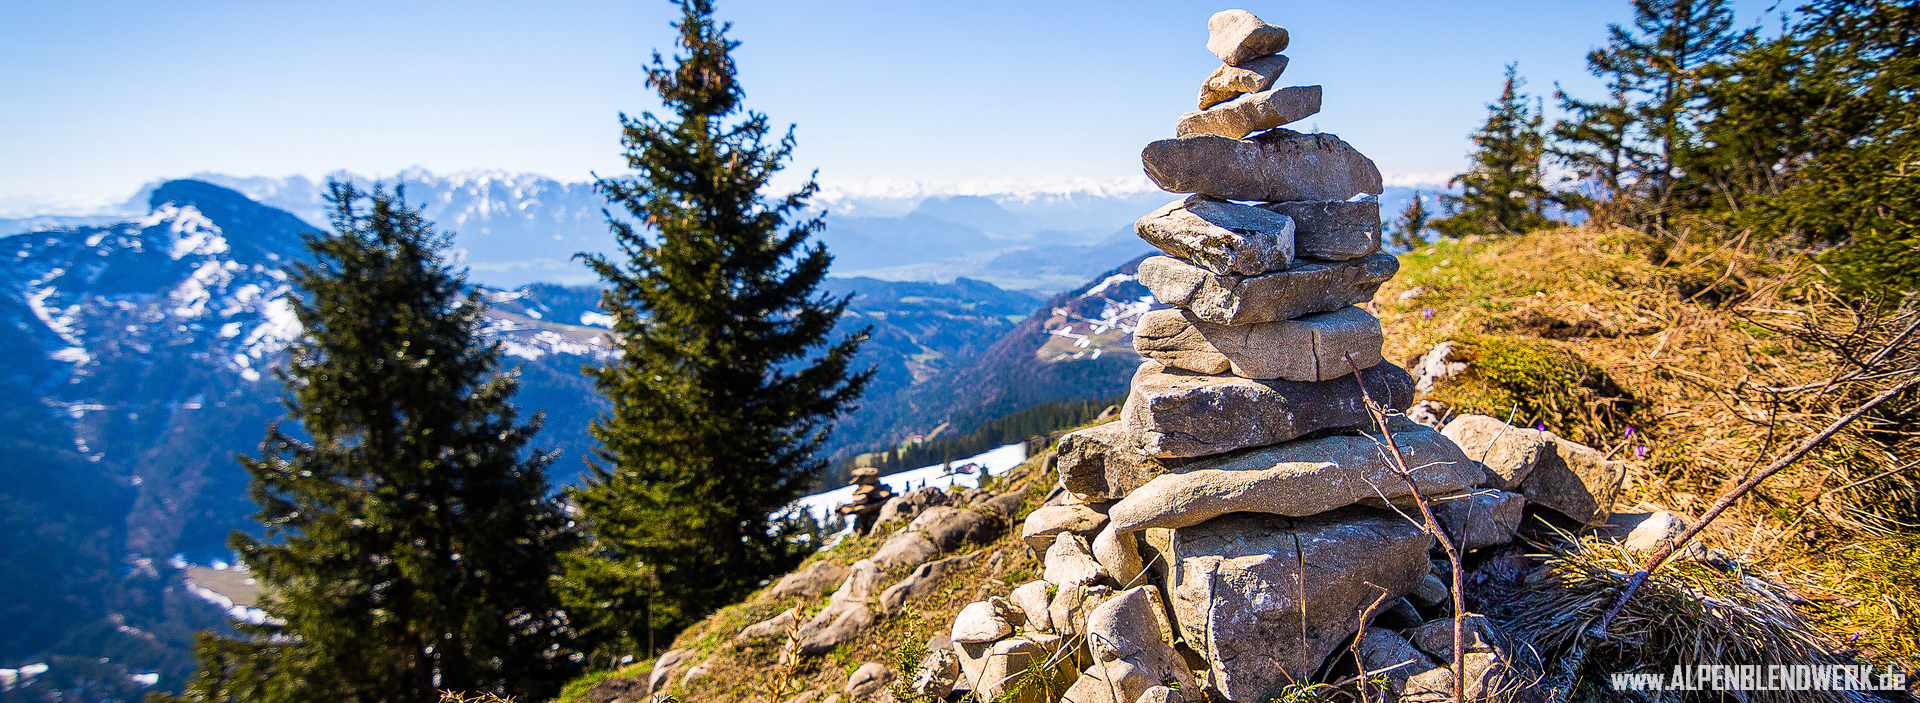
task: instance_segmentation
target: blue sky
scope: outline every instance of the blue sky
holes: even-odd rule
[[[639,69],[655,47],[670,51],[672,6],[663,1],[423,2],[342,0],[323,2],[0,0],[0,204],[125,197],[144,181],[207,171],[260,176],[317,175],[339,169],[380,176],[416,165],[438,172],[497,168],[573,180],[619,171],[616,113],[652,109]],[[749,106],[799,130],[795,166],[833,183],[1107,181],[1136,176],[1140,146],[1168,135],[1217,60],[1204,49],[1206,17],[1228,5],[1180,1],[1152,2],[719,0],[719,16],[731,22]],[[1292,31],[1285,85],[1325,85],[1324,110],[1301,125],[1342,135],[1402,183],[1432,180],[1458,169],[1507,62],[1517,61],[1534,94],[1549,94],[1556,80],[1579,95],[1598,93],[1583,59],[1630,10],[1625,0],[1488,1],[1352,0],[1345,2],[1257,2],[1239,5]],[[1735,0],[1741,26],[1755,24],[1770,2]]]

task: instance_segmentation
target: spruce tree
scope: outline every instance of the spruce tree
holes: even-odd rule
[[[1391,229],[1391,244],[1409,252],[1426,243],[1425,233],[1431,219],[1431,214],[1424,205],[1422,192],[1415,191],[1411,200]]]
[[[300,430],[271,426],[256,458],[242,457],[266,533],[264,540],[236,533],[231,544],[264,590],[265,624],[241,625],[240,639],[203,636],[198,652],[203,666],[179,700],[386,703],[438,701],[440,689],[538,698],[550,695],[579,668],[568,651],[568,630],[550,584],[558,552],[569,547],[558,507],[547,497],[546,454],[522,455],[540,420],[520,423],[509,400],[517,388],[513,375],[499,373],[500,346],[482,340],[484,298],[440,257],[448,241],[395,194],[373,189],[370,210],[357,206],[366,196],[346,184],[331,183],[333,234],[306,237],[313,261],[293,266],[293,310],[304,329],[282,374],[290,417]]]
[[[1665,227],[1678,196],[1701,185],[1684,183],[1688,153],[1698,145],[1697,123],[1705,109],[1706,68],[1724,61],[1750,42],[1755,34],[1733,30],[1733,16],[1728,0],[1635,0],[1633,27],[1609,25],[1609,44],[1588,54],[1589,71],[1607,83],[1611,100],[1593,104],[1565,97],[1560,104],[1574,117],[1556,128],[1556,155],[1578,172],[1600,177],[1603,196],[1626,201],[1616,204],[1634,224],[1649,228]]]
[[[1528,97],[1519,90],[1525,83],[1517,74],[1517,63],[1508,65],[1500,99],[1489,106],[1489,119],[1473,137],[1475,148],[1468,171],[1451,179],[1448,185],[1461,188],[1460,195],[1441,195],[1449,216],[1431,223],[1434,229],[1451,237],[1475,233],[1490,235],[1521,233],[1548,226],[1544,208],[1554,198],[1543,183],[1543,160],[1545,145],[1541,113],[1528,105]]]
[[[797,191],[769,201],[762,194],[792,152],[792,130],[772,144],[767,116],[743,109],[726,25],[715,23],[711,0],[681,0],[676,55],[671,66],[656,53],[646,79],[670,117],[621,115],[630,177],[599,179],[596,186],[622,216],[609,219],[625,260],[581,255],[608,285],[601,304],[612,316],[618,359],[586,370],[612,407],[590,429],[600,444],[583,488],[571,494],[595,536],[592,550],[575,556],[577,602],[597,609],[592,629],[603,646],[638,653],[713,609],[742,597],[767,578],[793,568],[813,547],[769,516],[799,498],[827,463],[815,455],[836,416],[850,409],[872,374],[848,368],[865,334],[829,339],[848,302],[815,294],[832,260],[823,245],[808,241],[824,224],[806,208],[817,188],[811,179]],[[607,578],[622,573],[649,578]]]

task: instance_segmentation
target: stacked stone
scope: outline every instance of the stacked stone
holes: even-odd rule
[[[866,535],[873,527],[881,510],[893,496],[892,491],[878,480],[878,470],[871,467],[860,467],[853,470],[850,485],[856,486],[851,502],[838,507],[837,512],[842,516],[850,515],[854,516],[854,528],[857,534]]]
[[[1287,31],[1240,9],[1212,16],[1208,46],[1224,63],[1201,87],[1200,109],[1180,117],[1174,139],[1153,142],[1142,153],[1146,172],[1163,190],[1192,194],[1138,220],[1135,232],[1165,253],[1140,264],[1138,280],[1171,309],[1151,312],[1139,324],[1134,346],[1144,358],[1118,421],[1071,433],[1060,442],[1058,468],[1065,491],[1084,506],[1077,527],[1089,526],[1088,510],[1106,517],[1090,544],[1071,527],[1027,524],[1025,535],[1055,534],[1046,580],[1054,583],[1055,561],[1084,548],[1100,572],[1072,586],[1104,595],[1146,588],[1168,605],[1170,637],[1205,661],[1199,682],[1232,701],[1266,700],[1294,681],[1307,681],[1358,631],[1357,613],[1386,589],[1389,604],[1431,585],[1430,538],[1420,526],[1387,509],[1386,502],[1405,502],[1412,493],[1376,445],[1362,390],[1382,406],[1403,411],[1413,400],[1413,380],[1405,370],[1383,360],[1381,323],[1361,307],[1399,268],[1394,256],[1380,252],[1379,172],[1372,162],[1334,135],[1291,131],[1282,126],[1318,113],[1321,87],[1272,87],[1286,66]],[[1431,428],[1397,420],[1392,436],[1424,493],[1455,496],[1485,479],[1454,443]],[[1133,703],[1142,688],[1115,680],[1112,666],[1087,668],[1068,698]],[[1096,625],[1054,622],[1052,626],[1085,633]]]

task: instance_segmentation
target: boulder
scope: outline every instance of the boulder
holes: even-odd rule
[[[647,680],[635,677],[617,677],[603,680],[588,688],[578,700],[584,703],[651,703],[647,693]]]
[[[1624,462],[1607,459],[1597,450],[1549,434],[1554,443],[1552,450],[1542,457],[1539,464],[1520,486],[1528,501],[1553,510],[1574,520],[1590,525],[1604,524],[1613,502],[1624,482],[1627,466]]]
[[[1113,594],[1112,589],[1102,584],[1084,585],[1060,584],[1049,607],[1049,620],[1057,634],[1070,638],[1084,638],[1086,634],[1085,625],[1088,614]]]
[[[1476,491],[1462,500],[1443,502],[1432,507],[1434,515],[1456,547],[1469,550],[1511,543],[1522,522],[1526,499],[1520,494],[1498,491]]]
[[[801,638],[795,649],[800,655],[820,655],[831,651],[840,645],[857,637],[862,630],[875,621],[875,616],[866,604],[858,603],[824,609],[804,627]],[[821,616],[830,616],[823,620]]]
[[[664,693],[671,678],[678,669],[691,663],[699,653],[692,649],[674,649],[663,653],[656,661],[647,678],[647,690],[649,698],[656,693]]]
[[[1149,481],[1109,508],[1110,526],[1117,530],[1188,527],[1229,513],[1250,512],[1302,517],[1323,513],[1382,495],[1391,500],[1411,495],[1411,489],[1381,456],[1381,450],[1371,438],[1339,435],[1241,452],[1218,459],[1210,458]],[[1427,495],[1450,493],[1471,486],[1477,478],[1458,449],[1434,432],[1423,429],[1394,434],[1394,441],[1413,470],[1414,480]],[[1194,468],[1203,464],[1221,468]]]
[[[1134,226],[1136,234],[1162,251],[1208,271],[1225,274],[1255,275],[1288,269],[1294,258],[1293,234],[1294,224],[1289,218],[1266,210],[1201,195],[1191,195],[1163,206],[1137,220]]]
[[[1187,112],[1176,122],[1176,137],[1211,135],[1237,139],[1252,133],[1292,123],[1318,113],[1321,107],[1322,90],[1320,86],[1296,86],[1249,93],[1206,109]]]
[[[1290,36],[1285,28],[1267,23],[1245,10],[1232,9],[1217,12],[1209,18],[1207,49],[1229,65],[1238,66],[1260,57],[1279,53],[1287,48]]]
[[[1030,666],[1044,666],[1052,652],[1026,637],[1013,637],[993,642],[981,643],[956,642],[953,646],[960,661],[962,675],[978,699],[1009,703],[1047,703],[1044,694],[1045,686],[1028,684],[1022,679],[1031,675]],[[1018,693],[1007,698],[1002,695],[1016,689]]]
[[[1320,430],[1363,425],[1372,422],[1358,383],[1350,377],[1312,383],[1197,374],[1148,361],[1133,376],[1132,389],[1122,412],[1127,431],[1138,433],[1140,452],[1153,457],[1197,457],[1280,443]],[[1412,402],[1412,379],[1404,370],[1384,361],[1362,372],[1367,393],[1383,407],[1402,411]]]
[[[1511,700],[1510,696],[1520,688],[1509,673],[1511,668],[1500,655],[1489,653],[1473,653],[1465,655],[1463,696],[1470,703],[1476,703]],[[1453,701],[1453,672],[1450,666],[1442,665],[1411,677],[1407,682],[1399,700],[1403,703],[1440,703]]]
[[[1089,539],[1098,533],[1109,519],[1102,512],[1084,504],[1044,506],[1033,511],[1023,522],[1021,539],[1034,549],[1045,552],[1055,541],[1057,535],[1064,532],[1078,535]]]
[[[1615,515],[1609,519],[1609,527],[1618,524],[1630,524],[1623,540],[1623,546],[1635,552],[1650,553],[1678,539],[1689,527],[1687,520],[1663,509],[1649,514]],[[1622,517],[1629,518],[1623,522]]]
[[[1449,601],[1450,591],[1446,583],[1433,573],[1428,573],[1423,577],[1415,591],[1407,597],[1419,605],[1431,607]]]
[[[1287,320],[1317,313],[1331,312],[1371,300],[1378,287],[1398,272],[1398,260],[1390,254],[1380,253],[1341,262],[1302,261],[1288,270],[1255,276],[1217,274],[1171,257],[1152,257],[1139,264],[1137,278],[1160,302],[1189,311],[1198,319],[1217,324],[1234,326]]]
[[[1072,533],[1057,534],[1054,544],[1048,548],[1043,560],[1044,567],[1043,580],[1061,586],[1074,585],[1087,585],[1110,580],[1107,572],[1094,558],[1087,540]]]
[[[740,631],[735,638],[735,642],[744,642],[767,639],[784,636],[797,618],[798,607],[787,610],[773,617],[748,626]]]
[[[824,594],[843,581],[849,572],[849,567],[828,559],[822,559],[811,563],[797,571],[782,578],[768,593],[775,597],[795,597],[811,599]]]
[[[1417,648],[1431,656],[1442,665],[1450,665],[1453,661],[1453,618],[1443,618],[1424,624],[1407,632],[1407,639]],[[1463,644],[1466,653],[1491,653],[1506,654],[1506,637],[1497,630],[1484,615],[1468,614],[1463,624]]]
[[[683,690],[692,690],[693,683],[710,677],[715,665],[715,658],[708,658],[689,668],[681,679],[680,684]]]
[[[872,662],[867,662],[858,667],[850,676],[844,692],[847,700],[855,701],[872,699],[882,692],[893,679],[893,672],[883,664]]]
[[[1005,520],[1010,520],[1016,517],[1019,511],[1024,505],[1026,496],[1024,491],[1017,490],[980,500],[976,504],[980,510]],[[989,529],[982,541],[991,539],[992,534],[990,525]]]
[[[1385,591],[1389,600],[1412,592],[1428,572],[1427,550],[1431,540],[1420,528],[1393,512],[1348,508],[1306,518],[1236,513],[1186,528],[1148,531],[1148,544],[1171,569],[1164,574],[1175,620],[1185,639],[1210,663],[1214,685],[1230,700],[1265,700],[1292,681],[1307,680],[1357,629],[1356,614]]]
[[[1306,382],[1329,380],[1350,374],[1353,367],[1368,368],[1382,361],[1383,332],[1379,320],[1358,306],[1347,306],[1337,310],[1283,321],[1231,326],[1210,323],[1187,311],[1171,308],[1148,312],[1140,318],[1133,346],[1140,355],[1173,367],[1205,374],[1227,373],[1251,379],[1281,379]]]
[[[1139,583],[1145,567],[1135,533],[1131,531],[1116,531],[1110,524],[1091,542],[1093,556],[1107,572],[1110,578],[1122,588],[1129,588]]]
[[[905,578],[881,592],[878,601],[879,609],[882,614],[891,615],[898,613],[906,603],[922,599],[940,591],[951,575],[969,566],[980,556],[982,552],[975,552],[970,554],[955,556],[922,564]]]
[[[944,699],[952,692],[961,674],[959,658],[952,649],[944,647],[939,649],[931,650],[920,662],[914,679],[909,685],[910,690],[920,695],[935,699]]]
[[[1115,421],[1070,432],[1062,437],[1057,447],[1057,467],[1062,487],[1082,501],[1104,501],[1118,499],[1160,471],[1154,460],[1139,452],[1136,441],[1137,436],[1127,431],[1126,422]]]
[[[1552,450],[1552,435],[1536,430],[1512,426],[1497,418],[1474,414],[1463,414],[1450,421],[1441,432],[1457,443],[1467,455],[1487,466],[1489,486],[1504,491],[1516,490],[1538,465],[1542,457]]]
[[[1334,261],[1363,257],[1376,253],[1381,245],[1381,221],[1378,195],[1368,195],[1363,198],[1347,200],[1317,200],[1268,203],[1258,207],[1291,217],[1295,223],[1295,253],[1297,257]]]
[[[1386,679],[1387,700],[1395,700],[1410,678],[1436,667],[1437,663],[1416,648],[1402,636],[1390,630],[1378,627],[1369,627],[1359,643],[1359,652],[1362,665],[1369,674],[1383,674]]]
[[[884,569],[906,568],[924,564],[942,551],[933,541],[919,531],[910,529],[902,529],[889,536],[872,557],[872,561]]]
[[[1165,686],[1154,686],[1142,693],[1135,703],[1183,703],[1186,699],[1171,689]]]
[[[852,638],[875,619],[866,603],[872,597],[882,575],[879,564],[872,560],[861,560],[853,565],[848,576],[837,591],[830,597],[827,605],[801,626],[797,634],[800,641],[798,651],[802,654],[821,654]]]
[[[1043,580],[1035,580],[1012,589],[1007,599],[1024,613],[1025,627],[1036,632],[1049,633],[1053,631],[1048,608],[1050,602],[1049,583]]]
[[[1221,65],[1203,82],[1198,103],[1198,109],[1204,110],[1217,104],[1231,100],[1242,94],[1269,90],[1284,71],[1288,63],[1287,57],[1280,55],[1269,55],[1250,60],[1239,66]]]
[[[1149,670],[1126,661],[1096,662],[1086,668],[1080,677],[1075,680],[1062,697],[1061,703],[1136,703],[1145,697],[1148,691],[1159,686],[1161,680],[1155,679]]]
[[[1383,191],[1381,175],[1375,164],[1337,136],[1325,133],[1305,134],[1280,127],[1244,140],[1210,135],[1161,140],[1150,143],[1142,152],[1144,171],[1156,185],[1172,193],[1200,193],[1228,200],[1276,202],[1311,200],[1345,200],[1362,193],[1378,195]]]
[[[1157,587],[1149,585],[1129,589],[1116,594],[1089,613],[1086,625],[1088,646],[1096,666],[1105,662],[1125,662],[1148,675],[1157,683],[1170,678],[1181,683],[1184,691],[1193,687],[1191,672],[1171,643],[1175,635]]]
[[[974,602],[964,607],[956,616],[950,635],[951,641],[958,643],[979,643],[996,641],[1012,635],[1017,627],[1024,623],[1025,617],[1021,610],[1003,598],[993,597],[985,601]]]
[[[972,510],[942,506],[935,506],[927,509],[906,526],[908,531],[917,531],[925,533],[936,547],[942,551],[953,549],[967,542],[985,542],[993,537],[993,525],[989,518]]]

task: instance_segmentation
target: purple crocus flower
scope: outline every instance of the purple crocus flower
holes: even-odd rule
[[[1635,448],[1635,453],[1637,457],[1644,458],[1648,452],[1648,448],[1643,445],[1637,445]]]

